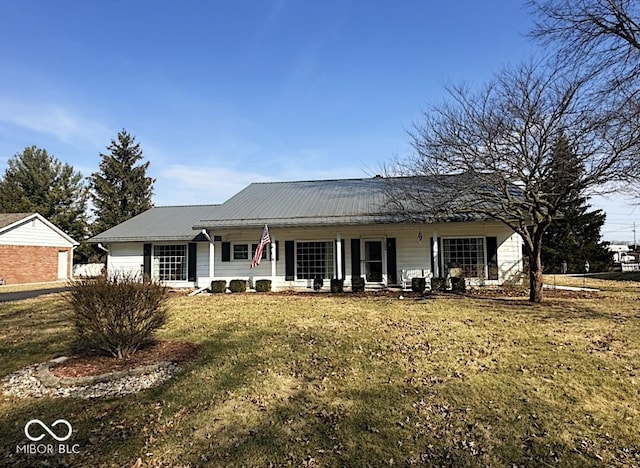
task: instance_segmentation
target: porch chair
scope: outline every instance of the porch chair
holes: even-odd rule
[[[401,269],[402,288],[403,290],[410,289],[411,285],[412,278],[419,277],[425,277],[425,269]]]

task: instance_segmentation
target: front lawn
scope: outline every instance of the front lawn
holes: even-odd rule
[[[269,466],[372,466],[423,463],[454,466],[519,465],[640,465],[640,304],[636,283],[614,283],[595,298],[551,297],[538,306],[520,299],[443,297],[432,299],[314,295],[245,294],[171,298],[171,319],[160,335],[164,339],[192,341],[203,345],[203,354],[189,370],[159,387],[126,398],[90,401],[67,399],[15,399],[0,395],[0,457],[17,466],[45,461],[46,456],[16,454],[16,446],[25,444],[24,423],[35,418],[50,423],[63,417],[73,425],[74,434],[66,444],[76,444],[77,453],[49,457],[50,464],[109,466]],[[60,295],[0,305],[0,376],[68,352],[72,339],[64,301]]]

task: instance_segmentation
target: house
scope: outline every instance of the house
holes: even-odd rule
[[[99,243],[108,253],[108,271],[130,271],[147,274],[174,287],[206,287],[213,279],[272,279],[273,289],[312,288],[314,278],[343,279],[349,287],[352,277],[364,277],[367,287],[381,287],[405,284],[411,276],[432,277],[460,273],[472,284],[498,285],[522,272],[522,240],[511,229],[499,222],[477,219],[454,222],[405,223],[385,202],[385,178],[253,183],[221,205],[211,205],[153,208],[92,238],[90,242]],[[249,265],[266,224],[270,232],[271,246],[263,252],[262,261],[255,269]]]
[[[77,242],[38,213],[0,213],[0,284],[12,284],[42,282],[70,279],[73,265],[73,249],[79,244]]]

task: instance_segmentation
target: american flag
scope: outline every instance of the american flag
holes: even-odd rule
[[[263,251],[265,246],[271,242],[267,225],[265,225],[259,244],[257,246],[255,253],[251,262],[251,268],[257,267],[260,263],[262,256]]]

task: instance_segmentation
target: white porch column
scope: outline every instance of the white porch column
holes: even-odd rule
[[[341,235],[339,232],[337,235],[336,245],[336,249],[337,269],[336,278],[339,280],[343,279],[342,276],[342,242]]]
[[[433,246],[432,253],[432,272],[434,277],[439,277],[440,275],[438,260],[438,253],[439,249],[438,240],[438,236],[436,231],[433,231],[432,237],[433,243],[432,241]]]
[[[209,276],[212,281],[215,276],[215,245],[213,241],[214,240],[210,240],[209,245]]]
[[[275,289],[276,279],[276,266],[277,268],[276,259],[276,242],[275,238],[271,237],[270,250],[271,248],[271,273],[272,289]]]

